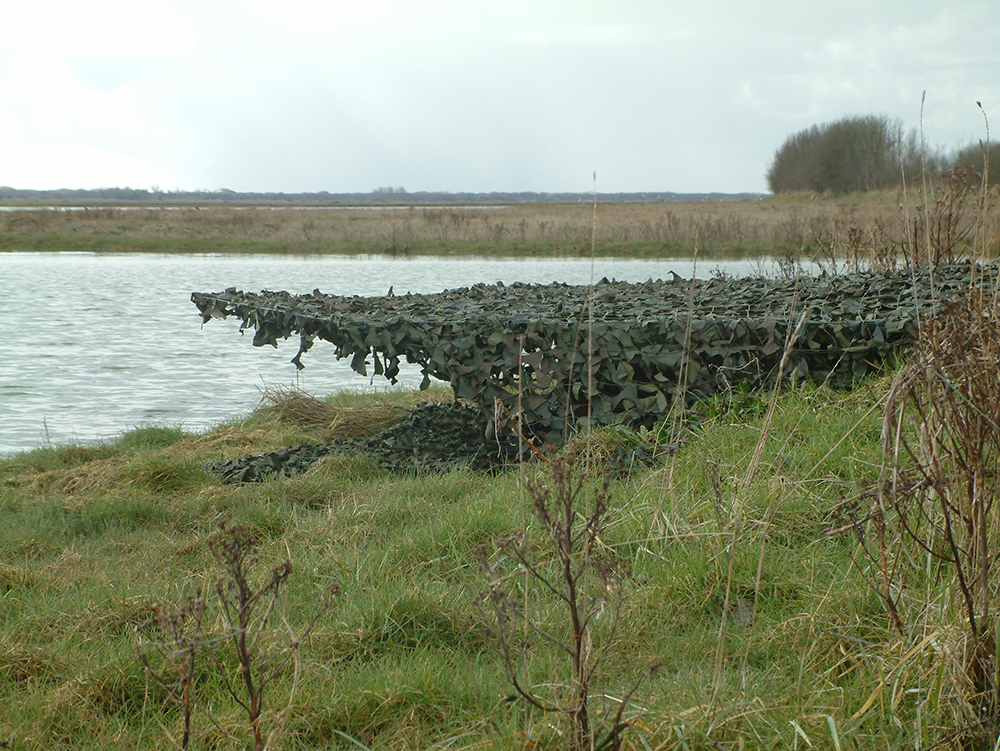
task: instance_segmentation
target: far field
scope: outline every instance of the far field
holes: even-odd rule
[[[0,210],[0,251],[107,251],[550,255],[590,255],[592,248],[598,255],[641,256],[689,255],[695,252],[732,256],[836,254],[840,257],[898,247],[922,216],[918,196],[905,201],[893,193],[842,197],[795,196],[743,201],[637,204],[615,203],[594,204],[520,204],[500,207],[286,208],[247,207],[91,208],[84,210]],[[970,227],[976,201],[967,195],[961,203],[932,204],[930,225],[944,217],[959,230]],[[999,234],[996,217],[987,229],[995,247]]]

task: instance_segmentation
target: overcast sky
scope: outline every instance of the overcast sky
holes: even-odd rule
[[[450,191],[590,191],[596,169],[598,191],[764,192],[767,163],[789,133],[849,115],[882,114],[916,127],[925,89],[924,129],[927,141],[951,147],[985,137],[978,99],[1000,134],[1000,4],[995,0],[734,1],[526,0],[249,0],[238,2],[207,0],[0,0],[0,184],[23,188],[88,188],[117,186],[254,191],[365,191],[384,186]]]

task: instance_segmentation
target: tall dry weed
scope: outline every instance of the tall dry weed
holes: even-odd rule
[[[990,748],[1000,732],[1000,677],[996,636],[1000,623],[1000,580],[995,569],[1000,557],[1000,321],[1000,299],[988,281],[933,319],[924,321],[909,362],[895,378],[884,409],[883,442],[884,462],[878,484],[848,507],[850,520],[844,527],[856,536],[856,567],[882,601],[897,636],[936,656],[957,726],[955,736],[965,748]]]

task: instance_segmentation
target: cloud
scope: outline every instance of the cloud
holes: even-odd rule
[[[389,0],[327,0],[323,3],[312,0],[284,0],[280,3],[276,3],[271,0],[251,0],[247,6],[250,11],[269,23],[275,23],[287,26],[296,26],[336,28],[355,25],[368,25],[389,19],[396,12]]]
[[[824,45],[825,51],[831,56],[836,58],[841,57],[845,58],[853,55],[855,51],[854,45],[849,42],[838,40],[830,40]]]
[[[135,90],[127,84],[112,91],[100,91],[87,88],[80,83],[71,67],[57,60],[20,58],[10,62],[6,75],[0,77],[0,105],[9,117],[14,117],[30,128],[48,132],[81,128],[127,133],[142,129],[142,124],[135,110]]]
[[[115,57],[136,58],[177,58],[188,54],[195,45],[196,35],[191,25],[162,0],[93,0],[86,2],[75,0],[58,0],[54,2],[12,2],[6,4],[0,29],[0,47],[20,52],[63,57],[101,58]]]
[[[761,101],[755,94],[749,81],[746,81],[735,95],[734,100],[737,104],[756,105],[760,105]]]
[[[22,131],[0,115],[0,134],[10,155],[5,159],[3,183],[22,188],[85,188],[121,186],[145,187],[155,185],[178,185],[177,175],[168,168],[155,164],[153,160],[121,153],[116,147],[105,148],[75,145],[40,145],[22,137]]]
[[[545,46],[553,45],[602,46],[617,46],[648,42],[651,36],[648,30],[638,25],[605,23],[563,28],[552,28],[517,31],[510,35],[509,42],[516,44],[529,44]]]

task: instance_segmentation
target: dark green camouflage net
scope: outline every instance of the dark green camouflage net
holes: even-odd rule
[[[461,404],[427,404],[414,410],[407,420],[372,437],[323,445],[303,445],[274,452],[211,464],[207,469],[222,476],[223,480],[230,483],[254,482],[276,474],[290,476],[306,472],[315,461],[325,456],[360,453],[372,458],[381,466],[389,470],[405,472],[438,472],[464,466],[477,470],[489,470],[515,460],[517,456],[517,440],[509,434],[502,442],[485,436],[475,408]]]
[[[254,329],[254,345],[263,346],[299,334],[301,347],[293,359],[296,366],[318,338],[334,344],[338,358],[349,358],[355,371],[396,380],[401,360],[421,365],[427,384],[431,376],[449,382],[457,398],[479,406],[478,418],[487,432],[521,408],[527,431],[538,440],[562,443],[567,426],[590,413],[594,425],[624,423],[650,427],[665,419],[679,390],[690,399],[710,396],[740,384],[754,388],[773,380],[789,333],[804,310],[809,311],[785,372],[795,379],[809,378],[839,386],[880,368],[886,359],[913,340],[919,316],[933,315],[941,301],[971,284],[974,268],[967,263],[935,267],[916,269],[887,274],[861,273],[830,277],[716,279],[692,282],[679,278],[635,284],[603,280],[592,288],[566,285],[485,284],[428,295],[355,297],[265,291],[258,294],[229,289],[220,293],[193,293],[192,298],[206,322],[213,318],[239,317],[242,331]],[[681,382],[688,336],[686,384]]]

